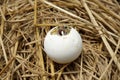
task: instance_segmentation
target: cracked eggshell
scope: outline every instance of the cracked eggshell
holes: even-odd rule
[[[82,48],[82,40],[80,34],[73,28],[71,28],[69,33],[66,35],[62,35],[62,36],[55,34],[57,35],[52,35],[51,32],[52,31],[57,27],[55,27],[49,31],[46,36],[44,42],[44,47],[45,51],[48,56],[49,57],[54,61],[58,63],[64,64],[67,63],[71,62],[78,58],[81,52]]]

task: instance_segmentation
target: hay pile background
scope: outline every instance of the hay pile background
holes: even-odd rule
[[[120,7],[119,3],[115,0],[48,0],[50,1],[40,0],[0,0],[0,80],[56,80],[120,80]],[[66,26],[72,26],[78,30],[81,35],[83,39],[83,50],[81,54],[78,59],[73,62],[69,64],[64,65],[53,62],[48,58],[43,49],[43,44],[44,38],[47,32],[52,28],[56,26]]]

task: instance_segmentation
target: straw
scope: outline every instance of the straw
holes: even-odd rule
[[[120,3],[116,0],[61,0],[1,0],[0,3],[0,80],[119,80],[120,78],[120,23]],[[82,37],[83,45],[82,51],[79,57],[74,61],[70,63],[66,64],[59,64],[51,60],[48,56],[44,50],[44,39],[46,35],[49,30],[57,26],[70,26],[76,29]]]

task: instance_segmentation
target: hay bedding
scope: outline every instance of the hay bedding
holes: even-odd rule
[[[119,3],[115,0],[51,0],[47,1],[43,0],[0,0],[0,37],[0,80],[120,80],[120,7]],[[78,59],[71,63],[62,65],[57,63],[53,62],[48,58],[43,49],[43,44],[44,38],[46,34],[52,27],[59,26],[66,26],[72,26],[78,30],[81,35],[83,39],[83,50],[81,54]]]

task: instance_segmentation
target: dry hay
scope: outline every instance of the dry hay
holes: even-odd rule
[[[50,1],[42,0],[0,0],[0,45],[0,80],[56,80],[120,80],[120,7],[119,3],[115,0],[48,0]],[[83,41],[83,50],[81,54],[78,59],[71,63],[62,65],[63,64],[58,64],[50,60],[45,53],[43,49],[43,44],[44,38],[46,34],[52,27],[59,26],[66,26],[72,26],[78,30],[82,37]]]

